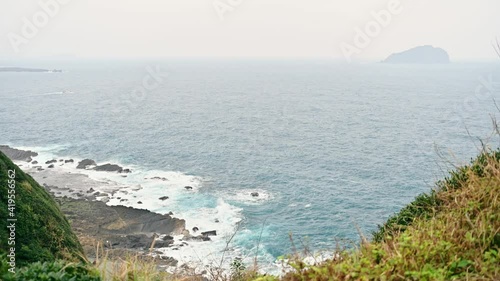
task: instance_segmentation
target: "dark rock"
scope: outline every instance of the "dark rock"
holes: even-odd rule
[[[40,167],[38,167],[37,170],[39,171],[43,171],[44,169]]]
[[[165,248],[170,246],[175,242],[172,240],[156,240],[154,244],[154,248]]]
[[[122,173],[131,173],[132,171],[131,170],[127,168],[128,169],[124,169],[123,168]]]
[[[45,164],[50,164],[55,163],[58,161],[54,159],[52,160],[46,161]]]
[[[68,163],[72,163],[75,161],[72,159],[68,159],[70,160],[66,160],[63,162]]]
[[[90,188],[87,192],[87,193],[91,193],[95,191],[93,188]]]
[[[143,204],[142,201],[138,201],[137,204]]]
[[[211,238],[207,236],[203,235],[198,235],[200,236],[192,236],[187,240],[198,241],[211,241]]]
[[[252,192],[251,195],[253,197],[258,197],[259,195],[259,193],[257,192]]]
[[[164,177],[160,177],[156,176],[150,179],[153,179],[158,180],[167,181],[168,179]]]
[[[198,227],[194,227],[192,228],[193,232],[195,232],[199,231],[199,228]]]
[[[60,159],[59,162],[63,162],[64,160],[65,159]]]
[[[124,202],[128,201],[128,199],[121,199],[120,202]]]
[[[167,235],[162,238],[162,239],[166,241],[169,240],[173,241],[174,239],[172,236],[168,235]]]
[[[194,187],[188,186],[183,187],[187,190],[192,190],[193,188]]]
[[[108,164],[110,163],[98,166],[97,166],[93,169],[97,171],[116,172],[121,173],[123,170],[123,168],[118,165],[114,164]]]
[[[169,216],[173,216],[174,214],[171,210],[168,214]]]
[[[15,149],[5,145],[0,145],[0,151],[4,153],[6,156],[12,160],[17,161],[23,161],[30,162],[32,161],[32,157],[38,156],[38,153],[30,151],[26,151]]]
[[[47,168],[54,168],[54,164],[50,164]]]
[[[164,201],[170,198],[167,196],[162,196],[164,197],[161,197],[158,199]]]
[[[203,236],[217,236],[216,231],[217,230],[213,230],[211,231],[202,232],[201,234]]]
[[[76,168],[79,169],[87,169],[88,166],[95,166],[96,164],[97,163],[93,160],[89,159],[85,159],[81,161],[80,161],[77,166]]]
[[[219,219],[216,218],[214,221],[215,223],[219,223],[220,222]]]
[[[39,163],[37,161],[33,161],[32,164],[35,165]]]

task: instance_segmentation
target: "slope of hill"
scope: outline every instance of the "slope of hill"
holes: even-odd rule
[[[82,260],[84,256],[82,248],[77,238],[71,229],[70,225],[51,196],[30,176],[26,174],[4,154],[0,151],[0,215],[1,219],[0,224],[0,254],[11,253],[11,247],[15,247],[15,255],[16,267],[21,267],[33,262],[53,261],[57,259],[72,260]]]

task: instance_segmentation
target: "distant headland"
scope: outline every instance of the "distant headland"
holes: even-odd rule
[[[395,64],[400,63],[423,64],[443,64],[450,63],[450,59],[448,53],[444,49],[440,48],[436,48],[430,45],[426,45],[413,48],[399,53],[395,53],[391,55],[382,62],[385,63],[391,63]]]
[[[49,70],[49,69],[30,68],[18,67],[0,67],[0,72],[62,72],[62,70],[58,69]]]

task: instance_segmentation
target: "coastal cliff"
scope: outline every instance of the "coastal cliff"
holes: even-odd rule
[[[0,252],[5,253],[14,252],[10,248],[15,246],[16,266],[23,266],[32,262],[45,261],[53,261],[57,259],[80,260],[84,257],[83,249],[76,236],[71,229],[70,225],[57,204],[47,191],[30,176],[26,174],[4,154],[0,151],[0,210],[1,224],[0,239],[1,243]],[[11,237],[13,232],[16,238],[12,240],[12,246],[5,242]],[[6,227],[14,223],[14,232]],[[12,219],[8,223],[7,218]]]

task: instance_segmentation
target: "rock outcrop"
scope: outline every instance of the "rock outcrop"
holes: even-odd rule
[[[38,156],[38,153],[30,151],[26,151],[12,148],[6,145],[0,145],[0,151],[4,153],[7,157],[14,161],[23,161],[30,162],[32,161],[32,157]]]
[[[85,159],[81,161],[80,161],[77,166],[76,168],[79,169],[86,169],[90,166],[95,166],[97,165],[95,161],[90,159]]]
[[[404,64],[445,64],[451,62],[448,53],[444,49],[438,48],[428,45],[422,46],[413,48],[399,53],[395,53],[391,55],[383,61],[383,63]]]

